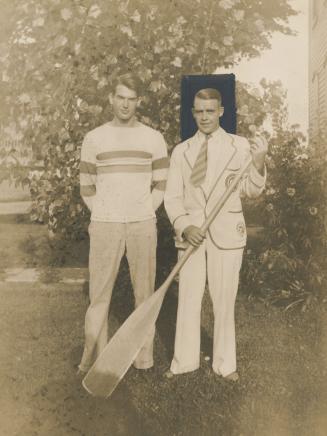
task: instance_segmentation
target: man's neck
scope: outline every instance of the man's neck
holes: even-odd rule
[[[220,128],[220,125],[218,125],[216,129],[209,133],[204,132],[199,129],[198,131],[202,134],[206,136],[212,135],[216,133]]]
[[[117,127],[136,127],[138,124],[136,117],[132,117],[131,119],[127,120],[120,120],[119,118],[115,117],[108,123],[112,126]]]

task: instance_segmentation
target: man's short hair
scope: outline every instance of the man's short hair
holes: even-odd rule
[[[139,96],[141,92],[141,82],[139,78],[135,75],[132,73],[127,73],[119,75],[114,79],[113,84],[113,93],[115,93],[118,85],[122,85],[136,92],[137,96]]]
[[[218,101],[220,107],[222,104],[222,99],[221,94],[217,89],[211,88],[205,88],[200,90],[195,94],[194,101],[196,97],[197,98],[201,99],[208,100],[214,99]]]

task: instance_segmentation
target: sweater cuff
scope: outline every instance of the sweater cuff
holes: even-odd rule
[[[174,220],[173,224],[175,231],[176,235],[176,239],[179,241],[183,241],[183,237],[182,236],[183,232],[191,223],[189,216],[186,214],[184,215],[179,216]]]

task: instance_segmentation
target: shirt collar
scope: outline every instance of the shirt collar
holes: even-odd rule
[[[210,137],[214,139],[219,139],[221,136],[223,132],[223,129],[219,126],[215,131],[210,134]],[[207,135],[202,132],[199,130],[198,129],[197,135],[199,139],[199,140],[204,141]]]

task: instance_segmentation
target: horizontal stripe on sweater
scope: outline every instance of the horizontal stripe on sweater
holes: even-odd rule
[[[153,170],[160,169],[168,168],[169,166],[169,159],[168,157],[164,157],[159,159],[153,160],[152,164],[152,168]]]
[[[103,160],[121,158],[133,158],[150,159],[152,158],[152,154],[148,152],[135,150],[122,150],[120,151],[116,150],[118,151],[105,152],[98,154],[96,157],[97,160]]]
[[[103,163],[97,166],[93,163],[82,161],[80,163],[80,173],[93,175],[100,174],[106,172],[120,172],[125,167],[127,172],[141,172],[155,171],[165,169],[167,169],[169,165],[169,160],[165,157],[153,161],[146,164],[144,162],[127,161],[121,160],[118,162],[107,163]],[[114,170],[115,169],[105,170],[110,167],[115,167],[118,169]],[[143,169],[146,168],[146,171]],[[121,172],[125,172],[124,170]]]
[[[85,173],[95,175],[97,171],[96,170],[96,165],[93,163],[88,162],[84,161],[81,161],[80,164],[80,173]]]
[[[80,190],[81,195],[85,197],[94,196],[96,193],[96,189],[95,185],[81,185]]]

